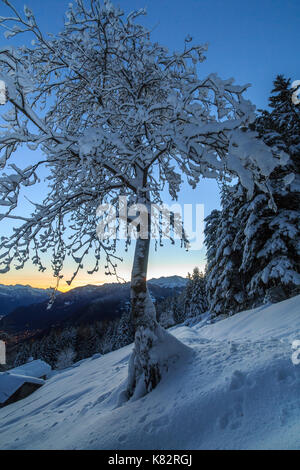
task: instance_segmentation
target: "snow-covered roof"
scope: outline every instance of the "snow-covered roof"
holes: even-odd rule
[[[51,366],[45,362],[39,359],[27,363],[13,369],[10,369],[9,372],[13,374],[21,375],[39,378],[43,376],[45,376],[51,372]]]
[[[34,377],[30,377],[23,375],[19,375],[12,373],[7,372],[0,373],[0,405],[6,402],[24,383],[31,383],[43,385],[45,382],[44,380]]]

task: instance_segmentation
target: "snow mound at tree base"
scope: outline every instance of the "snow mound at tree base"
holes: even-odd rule
[[[139,328],[135,335],[135,345],[129,362],[128,375],[128,382],[127,391],[133,391],[130,395],[132,400],[139,399],[154,389],[170,369],[193,353],[193,350],[180,341],[173,335],[163,328],[157,323],[153,332],[147,328]]]
[[[96,356],[76,364],[72,367],[56,374],[40,389],[26,399],[0,410],[0,449],[223,449],[300,449],[300,365],[293,364],[291,342],[300,338],[300,295],[284,302],[241,313],[212,325],[201,327],[178,327],[171,330],[176,337],[194,349],[195,353],[169,371],[160,383],[151,393],[136,401],[129,401],[118,407],[117,398],[126,380],[128,363],[132,345],[101,357]]]

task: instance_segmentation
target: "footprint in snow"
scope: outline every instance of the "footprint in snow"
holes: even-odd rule
[[[152,433],[159,430],[160,427],[166,426],[169,422],[169,418],[166,416],[162,416],[158,418],[151,421],[144,426],[144,431],[147,432]]]
[[[231,380],[229,388],[231,391],[237,390],[243,387],[245,383],[245,374],[242,372],[238,370],[235,370],[233,374]]]
[[[219,426],[221,429],[225,429],[228,427],[233,430],[239,428],[242,424],[242,420],[244,416],[243,408],[241,403],[237,403],[234,407],[229,410],[229,411],[219,418]]]
[[[277,378],[279,382],[285,381],[292,382],[295,377],[294,372],[291,370],[289,370],[287,369],[282,368],[277,371]]]

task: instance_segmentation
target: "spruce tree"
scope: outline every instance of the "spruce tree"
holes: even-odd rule
[[[290,87],[290,80],[280,75],[275,79],[272,94],[269,100],[270,111],[260,111],[260,115],[251,126],[269,146],[276,147],[289,155],[290,159],[285,165],[275,169],[269,176],[268,185],[273,197],[273,203],[263,189],[256,187],[251,199],[247,201],[247,195],[240,182],[231,187],[223,187],[221,200],[222,211],[213,211],[206,219],[205,240],[207,248],[207,288],[210,310],[214,315],[235,313],[243,309],[254,307],[266,301],[275,302],[289,297],[299,292],[300,282],[299,268],[300,264],[300,228],[299,217],[300,193],[300,107],[293,104],[291,97],[293,91]]]
[[[223,314],[230,315],[242,309],[244,298],[244,284],[243,279],[239,271],[241,256],[241,245],[237,236],[239,229],[239,222],[236,216],[241,204],[241,197],[238,186],[230,187],[223,186],[221,195],[222,211],[214,211],[210,216],[206,218],[205,241],[207,248],[207,290],[209,309],[213,315],[218,315]]]
[[[293,91],[290,86],[290,79],[285,79],[282,75],[278,75],[275,80],[271,96],[269,100],[270,111],[263,111],[251,128],[257,131],[267,145],[274,146],[288,154],[290,158],[286,165],[274,170],[269,177],[269,183],[276,206],[276,213],[269,207],[268,198],[264,193],[257,190],[255,196],[250,204],[250,212],[245,229],[245,242],[243,258],[241,269],[250,279],[248,286],[248,296],[252,299],[254,304],[260,303],[263,299],[274,301],[285,299],[298,292],[300,285],[300,221],[299,217],[300,197],[300,107],[293,104],[291,97]]]
[[[195,317],[203,313],[207,310],[208,306],[206,292],[206,280],[204,274],[200,271],[198,267],[195,267],[192,276],[189,276],[188,282],[185,295],[185,318]]]

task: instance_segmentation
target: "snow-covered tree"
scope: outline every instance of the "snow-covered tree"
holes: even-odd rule
[[[230,315],[243,309],[245,294],[245,288],[242,276],[239,270],[241,264],[242,254],[242,247],[238,235],[241,226],[241,222],[237,214],[241,207],[243,198],[239,193],[240,186],[236,185],[232,187],[224,185],[221,192],[221,197],[222,211],[213,211],[211,215],[206,218],[205,239],[205,243],[207,247],[207,292],[209,305],[209,309],[213,315],[219,315],[221,314]]]
[[[75,350],[71,347],[67,347],[69,348],[64,349],[59,353],[58,358],[56,364],[56,369],[60,369],[58,370],[64,369],[71,366],[74,362],[76,355]]]
[[[100,352],[100,339],[98,333],[96,324],[84,324],[79,326],[77,330],[76,345],[76,351],[77,355],[76,360],[80,360],[84,358],[89,357],[96,353]]]
[[[270,209],[268,199],[265,194],[256,189],[254,199],[247,208],[248,214],[246,226],[244,231],[246,236],[241,271],[245,273],[250,280],[248,286],[248,297],[261,301],[264,297],[268,300],[278,300],[286,298],[299,291],[300,285],[300,127],[300,106],[292,104],[292,91],[289,80],[280,75],[275,78],[272,94],[269,100],[270,111],[263,111],[258,119],[250,126],[259,132],[265,143],[282,150],[288,154],[290,158],[286,165],[277,168],[270,174],[269,183],[277,209],[275,213]]]
[[[54,368],[56,364],[58,356],[64,346],[62,348],[60,341],[59,332],[52,328],[46,337],[45,335],[41,340],[39,349],[34,346],[35,342],[34,341],[31,348],[31,352],[34,357],[42,359],[49,364]]]
[[[176,324],[181,323],[184,319],[183,312],[184,314],[184,296],[183,292],[178,294],[172,295],[158,302],[156,307],[159,324],[165,328],[168,328]]]
[[[213,210],[210,215],[206,217],[205,222],[205,227],[204,232],[205,238],[204,242],[206,246],[206,258],[207,262],[205,271],[207,280],[206,289],[209,308],[212,314],[218,313],[214,311],[214,307],[216,303],[215,293],[217,289],[218,283],[219,272],[217,260],[217,253],[219,241],[219,227],[221,220],[222,212],[218,210]]]
[[[207,301],[206,286],[206,280],[204,274],[200,272],[198,267],[194,267],[192,275],[188,274],[188,282],[184,294],[184,318],[186,319],[192,317],[194,317],[207,311],[208,305]]]
[[[116,333],[116,323],[113,321],[109,321],[105,326],[102,333],[100,343],[100,353],[105,354],[114,350],[115,341]]]
[[[186,317],[190,309],[190,304],[192,295],[193,287],[192,277],[190,273],[191,272],[188,272],[187,279],[187,283],[184,292],[183,299],[183,303],[181,311],[182,322]]]
[[[121,315],[121,317],[118,322],[115,335],[115,340],[114,349],[118,349],[123,347],[131,343],[134,339],[134,330],[133,325],[131,319],[130,311],[128,310]]]
[[[170,308],[167,308],[162,311],[159,317],[159,324],[164,328],[168,328],[175,325],[175,321],[172,309],[171,308],[171,304],[169,304]]]
[[[222,210],[218,212],[214,211],[207,219],[205,232],[208,251],[208,292],[211,311],[216,314],[229,314],[261,304],[265,300],[274,302],[285,299],[298,292],[300,286],[299,259],[300,221],[300,107],[294,105],[291,98],[293,91],[290,87],[290,81],[279,75],[274,82],[274,87],[269,102],[271,111],[263,111],[251,126],[252,130],[257,130],[268,146],[276,146],[288,154],[290,158],[287,164],[275,169],[270,175],[268,183],[271,189],[276,210],[274,211],[266,194],[256,187],[253,196],[249,201],[241,184],[225,187],[222,193]]]
[[[95,254],[95,265],[88,272],[97,272],[103,255],[107,274],[116,273],[116,240],[97,236],[95,214],[99,204],[110,203],[118,209],[118,196],[126,196],[131,203],[142,204],[149,210],[151,203],[161,203],[162,188],[167,185],[171,196],[176,200],[185,173],[191,187],[197,186],[200,176],[217,178],[226,171],[228,177],[238,177],[251,196],[256,183],[267,192],[265,180],[285,155],[267,147],[248,126],[254,118],[254,106],[242,96],[247,87],[234,85],[233,80],[222,80],[215,74],[199,78],[197,65],[203,61],[206,47],[196,45],[187,37],[182,51],[169,52],[166,48],[151,40],[150,32],[136,21],[145,11],[133,12],[126,18],[121,10],[108,0],[77,0],[69,6],[63,30],[55,35],[44,35],[28,6],[21,15],[8,0],[3,1],[12,10],[9,17],[1,17],[0,21],[6,30],[7,38],[25,33],[32,36],[30,43],[17,49],[8,46],[0,50],[0,79],[6,83],[8,101],[3,118],[6,126],[0,137],[2,175],[0,181],[1,204],[6,209],[0,217],[14,219],[17,225],[11,236],[2,238],[1,245],[2,273],[6,273],[14,262],[20,270],[29,259],[41,270],[45,269],[42,260],[43,252],[53,250],[53,274],[60,279],[66,256],[71,256],[77,265],[73,278],[82,267],[87,254],[93,250]],[[154,306],[147,289],[146,281],[151,228],[150,214],[137,224],[137,237],[131,280],[131,309],[135,335],[135,345],[129,368],[127,396],[140,395],[149,391],[158,383],[169,361],[186,352],[187,348],[157,324]],[[21,189],[39,182],[39,170],[45,164],[47,169],[48,195],[36,204],[32,216],[16,214]],[[12,154],[23,144],[43,155],[36,163],[23,166],[9,163]]]
[[[26,363],[31,355],[30,352],[30,347],[28,343],[24,342],[23,342],[19,348],[15,358],[14,361],[14,367],[17,367]]]

